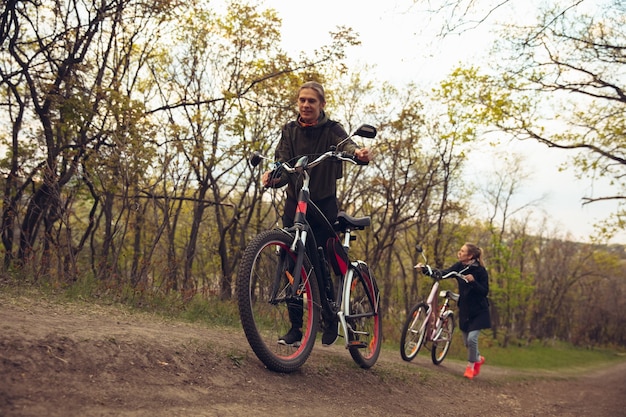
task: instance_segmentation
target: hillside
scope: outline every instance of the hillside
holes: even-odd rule
[[[520,373],[485,365],[480,376],[474,382],[462,379],[463,363],[447,360],[438,368],[424,354],[411,363],[403,362],[396,351],[384,350],[378,364],[369,371],[358,368],[340,344],[327,348],[317,344],[309,360],[300,371],[287,375],[267,371],[250,350],[241,330],[211,328],[201,325],[170,321],[154,316],[130,312],[118,307],[81,304],[60,304],[24,296],[18,297],[0,294],[0,415],[5,417],[26,416],[153,416],[237,416],[254,414],[262,416],[336,415],[351,416],[391,416],[418,415],[441,416],[570,416],[593,415],[597,417],[623,415],[626,404],[626,364],[590,371],[573,370],[563,373],[544,372]]]

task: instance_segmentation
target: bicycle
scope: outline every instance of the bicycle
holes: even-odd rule
[[[426,265],[421,269],[425,274],[431,276],[434,281],[429,294],[425,302],[421,301],[416,303],[411,309],[403,326],[400,344],[400,351],[402,359],[406,361],[412,361],[417,355],[423,346],[430,342],[431,358],[433,363],[438,366],[445,358],[450,348],[455,327],[454,313],[450,305],[450,301],[458,302],[459,294],[446,290],[439,291],[440,283],[444,279],[457,278],[464,279],[462,274],[454,271],[442,276],[439,270],[434,270],[426,264],[426,258],[421,247],[417,246],[417,250],[423,257]],[[439,308],[439,298],[444,298],[443,304]],[[418,264],[413,268],[419,268]]]
[[[382,341],[382,319],[379,307],[379,290],[375,279],[366,263],[360,260],[351,261],[349,257],[350,242],[356,238],[353,232],[367,228],[371,222],[371,217],[353,217],[342,211],[333,226],[309,197],[309,170],[327,159],[357,163],[354,156],[337,150],[343,142],[354,136],[374,138],[377,130],[370,125],[363,125],[339,144],[310,162],[307,156],[300,157],[293,167],[287,162],[276,166],[292,175],[303,175],[303,183],[299,193],[294,225],[287,228],[279,228],[260,232],[245,248],[237,274],[237,293],[240,318],[245,335],[253,351],[269,370],[288,373],[297,370],[306,362],[314,346],[321,318],[328,322],[339,321],[339,332],[354,361],[363,368],[371,368],[379,358]],[[302,338],[299,344],[290,346],[278,343],[279,337],[291,327],[288,306],[302,308],[303,318]],[[314,210],[318,216],[326,220],[326,226],[333,237],[322,247],[316,242],[306,216],[308,210]],[[256,167],[264,157],[256,151],[249,160]],[[330,274],[328,262],[339,279],[335,290]]]

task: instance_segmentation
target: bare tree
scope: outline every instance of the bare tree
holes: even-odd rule
[[[506,87],[527,95],[534,94],[539,104],[536,115],[527,112],[517,117],[517,124],[506,128],[523,139],[533,139],[553,148],[573,151],[570,165],[578,169],[580,176],[611,179],[616,193],[597,196],[590,195],[583,198],[584,203],[612,200],[619,204],[612,222],[608,222],[603,230],[610,236],[612,232],[624,228],[624,207],[626,183],[626,140],[623,133],[626,128],[623,69],[626,62],[624,56],[626,32],[623,22],[626,6],[623,2],[605,2],[594,8],[584,0],[573,2],[557,2],[543,12],[534,26],[509,27],[500,50],[510,46],[514,55],[501,70]]]

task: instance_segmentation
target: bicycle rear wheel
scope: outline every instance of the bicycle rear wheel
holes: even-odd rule
[[[444,315],[444,319],[441,321],[434,338],[431,351],[431,357],[432,361],[435,365],[439,365],[443,361],[447,354],[451,345],[455,324],[453,312],[448,310]]]
[[[428,307],[426,303],[417,303],[411,310],[402,329],[400,345],[400,351],[402,359],[406,361],[412,361],[417,355],[424,344],[425,336],[427,329],[427,315]]]
[[[349,293],[350,314],[346,319],[348,326],[348,349],[355,363],[366,369],[372,367],[376,362],[379,356],[382,344],[382,318],[379,306],[379,292],[374,278],[368,273],[361,273],[356,270]],[[363,270],[367,269],[364,265]]]
[[[316,278],[309,260],[306,255],[301,272],[302,282],[298,296],[292,296],[292,287],[289,280],[293,278],[296,255],[290,248],[294,238],[281,230],[268,230],[256,236],[245,249],[238,271],[237,282],[238,305],[242,326],[249,344],[256,355],[270,370],[280,372],[293,372],[304,364],[313,349],[319,320],[319,292]],[[295,311],[302,315],[302,338],[300,343],[289,346],[277,343],[279,339],[291,329],[290,308],[293,316]]]

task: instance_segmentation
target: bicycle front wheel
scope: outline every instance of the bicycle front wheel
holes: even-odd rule
[[[314,345],[319,319],[320,296],[316,278],[309,260],[306,256],[301,270],[302,283],[296,294],[292,294],[292,286],[289,280],[293,280],[296,255],[290,248],[294,237],[280,230],[270,230],[261,233],[253,239],[244,251],[237,275],[237,293],[240,318],[245,335],[253,351],[269,370],[280,372],[292,372],[301,367],[309,356]],[[292,328],[292,322],[301,322],[302,339],[288,345],[278,340]]]
[[[350,315],[346,317],[348,328],[348,349],[354,361],[363,368],[368,369],[375,364],[379,356],[382,344],[382,318],[379,306],[379,295],[378,288],[374,279],[369,272],[366,274],[355,271],[354,279],[349,292]]]
[[[433,342],[431,352],[431,357],[432,361],[435,365],[439,365],[443,361],[447,354],[451,345],[455,324],[454,316],[452,311],[447,311],[444,316],[437,329]]]
[[[416,357],[424,343],[426,332],[428,327],[427,316],[428,307],[426,303],[417,303],[411,310],[402,329],[400,345],[400,351],[402,359],[406,361],[411,361]]]

